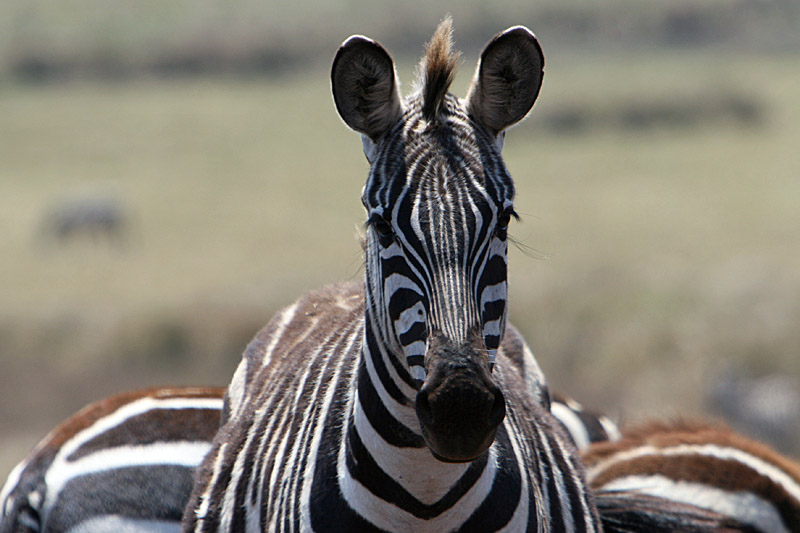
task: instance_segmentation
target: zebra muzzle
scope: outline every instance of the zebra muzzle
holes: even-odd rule
[[[484,350],[476,350],[468,345],[456,347],[449,343],[433,342],[428,354],[427,377],[416,398],[416,411],[425,441],[437,459],[448,462],[465,462],[475,460],[486,452],[494,440],[498,426],[502,423],[505,415],[505,400],[501,391],[492,380]]]

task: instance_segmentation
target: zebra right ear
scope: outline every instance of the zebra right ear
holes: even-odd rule
[[[337,110],[340,116],[349,127],[367,136],[373,142],[377,142],[402,116],[402,108],[393,60],[389,54],[379,43],[362,36],[352,36],[343,43],[337,52],[332,65],[331,74],[332,93]]]
[[[486,46],[482,52],[472,85],[467,95],[468,109],[473,118],[495,135],[499,135],[505,129],[523,119],[531,108],[537,98],[543,77],[544,57],[538,42],[533,33],[523,26],[516,26],[508,29],[494,37]]]

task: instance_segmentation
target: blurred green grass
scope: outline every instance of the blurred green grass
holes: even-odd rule
[[[11,82],[0,85],[0,360],[0,472],[6,471],[54,424],[88,402],[124,388],[166,383],[226,384],[246,342],[275,310],[314,286],[363,275],[358,235],[364,217],[358,197],[368,169],[357,137],[339,122],[330,99],[326,66],[273,78],[136,79],[126,83],[75,80],[64,84],[27,85]],[[626,420],[647,414],[698,413],[704,410],[704,389],[717,372],[734,363],[754,373],[775,372],[800,376],[800,179],[800,111],[796,104],[800,81],[795,56],[768,56],[691,50],[666,53],[549,53],[544,89],[531,117],[508,134],[504,155],[519,190],[516,206],[524,221],[511,232],[521,245],[510,253],[511,318],[527,338],[554,387]],[[764,115],[758,123],[742,123],[724,116],[692,125],[629,129],[603,126],[567,134],[547,128],[545,119],[578,102],[586,110],[614,110],[633,100],[641,104],[714,102],[732,94],[752,99]],[[60,243],[42,239],[41,228],[46,213],[61,202],[85,197],[118,197],[129,214],[129,230],[121,243],[96,242],[89,238]],[[467,57],[455,91],[462,95],[476,58]],[[408,88],[411,61],[402,59],[401,77]]]

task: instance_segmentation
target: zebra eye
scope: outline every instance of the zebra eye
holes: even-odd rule
[[[512,217],[516,218],[517,216],[512,208],[507,208],[498,216],[495,229],[496,236],[501,239],[505,240],[507,236],[507,230],[510,223]]]
[[[387,238],[393,235],[393,230],[390,224],[381,216],[377,214],[373,214],[368,221],[368,225],[372,227],[375,231],[380,239]]]

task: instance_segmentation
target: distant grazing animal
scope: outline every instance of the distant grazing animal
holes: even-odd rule
[[[218,427],[224,389],[175,387],[171,388],[154,388],[119,394],[89,405],[61,424],[43,439],[22,462],[13,469],[0,493],[0,533],[46,532],[126,532],[141,531],[160,532],[179,531],[182,513],[191,492],[194,469],[207,451]]]
[[[76,239],[84,239],[96,242],[102,241],[112,243],[121,243],[128,229],[129,221],[124,208],[118,200],[111,198],[77,198],[56,204],[49,209],[42,220],[42,233],[45,238],[60,244],[65,244]]]
[[[537,363],[514,329],[506,326],[507,228],[514,215],[514,185],[500,155],[505,129],[522,119],[534,104],[543,74],[543,56],[535,36],[524,27],[512,27],[493,38],[482,51],[474,82],[464,101],[448,93],[458,55],[451,50],[450,20],[442,22],[427,47],[415,91],[401,100],[393,62],[381,44],[361,36],[350,37],[339,49],[332,65],[332,89],[336,107],[344,122],[361,134],[370,170],[361,198],[367,212],[365,284],[339,284],[307,295],[277,314],[250,344],[228,390],[223,424],[198,473],[198,480],[184,519],[184,531],[444,532],[449,531],[598,531],[598,519],[575,448],[549,411],[547,395]]]
[[[721,425],[696,422],[651,423],[624,431],[620,441],[592,445],[583,455],[589,478],[606,532],[694,531],[743,531],[767,533],[800,533],[800,466],[761,443],[750,440]]]

